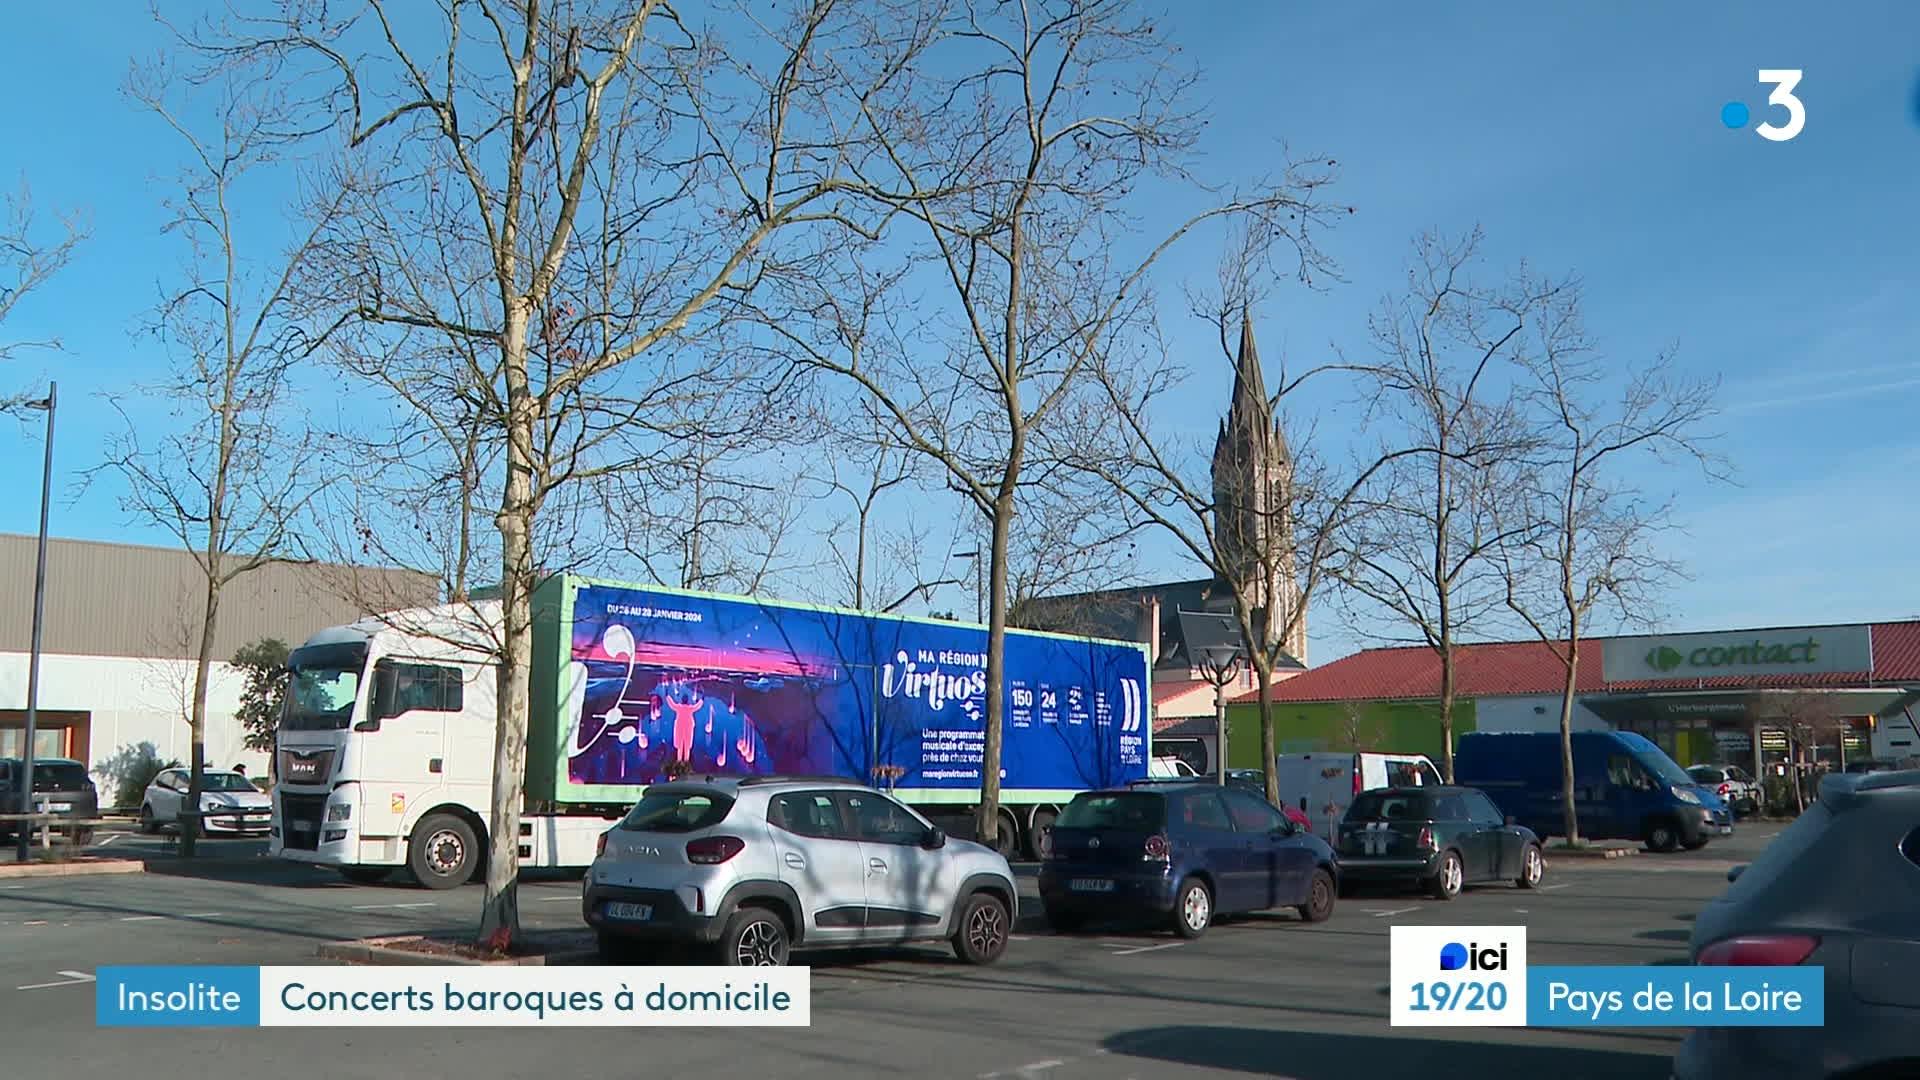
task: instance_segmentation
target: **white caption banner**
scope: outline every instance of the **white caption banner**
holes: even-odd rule
[[[302,966],[260,968],[259,1026],[267,1027],[383,1027],[387,1026],[482,1027],[803,1027],[810,1026],[810,969],[803,967],[761,968],[661,967],[360,967]]]

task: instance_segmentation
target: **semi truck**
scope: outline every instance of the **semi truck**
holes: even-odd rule
[[[580,868],[591,864],[599,837],[650,785],[680,775],[833,775],[884,788],[958,835],[972,835],[984,754],[987,629],[975,625],[555,575],[533,592],[533,658],[519,858],[524,867]],[[271,852],[280,858],[335,867],[353,881],[376,881],[403,867],[427,887],[451,888],[480,874],[487,846],[495,753],[499,603],[492,600],[390,612],[318,632],[289,655],[287,697],[277,736]],[[1124,785],[1147,775],[1152,754],[1148,655],[1142,644],[1009,629],[1006,637],[999,847],[1011,857],[1039,854],[1047,826],[1078,791]]]

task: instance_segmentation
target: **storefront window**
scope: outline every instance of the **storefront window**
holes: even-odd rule
[[[37,728],[35,734],[35,759],[63,758],[68,756],[67,728]],[[17,728],[0,729],[0,757],[20,757],[24,741],[24,730]]]

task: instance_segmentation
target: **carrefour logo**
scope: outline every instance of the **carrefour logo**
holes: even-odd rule
[[[1481,947],[1476,943],[1464,944],[1453,942],[1442,946],[1439,956],[1439,966],[1442,971],[1505,971],[1508,966],[1507,946],[1504,941],[1496,946]]]
[[[1820,643],[1811,637],[1804,640],[1787,644],[1779,643],[1769,644],[1757,639],[1748,644],[1725,646],[1705,646],[1683,653],[1669,646],[1662,645],[1651,648],[1646,657],[1647,665],[1658,672],[1670,672],[1680,667],[1707,668],[1738,666],[1818,664]]]

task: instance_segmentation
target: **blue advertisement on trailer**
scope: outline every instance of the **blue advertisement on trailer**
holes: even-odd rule
[[[977,789],[984,752],[986,632],[971,626],[622,587],[585,584],[574,594],[566,780],[577,785],[640,785],[664,780],[676,760],[696,772],[728,775],[831,774],[904,790]],[[1147,660],[1139,645],[1009,631],[1001,784],[1009,790],[1061,790],[1120,784],[1146,775]]]

